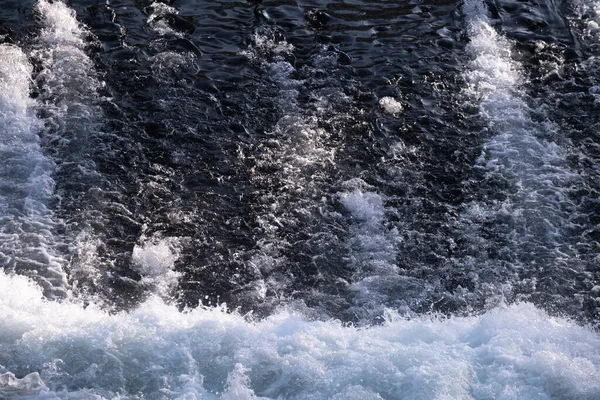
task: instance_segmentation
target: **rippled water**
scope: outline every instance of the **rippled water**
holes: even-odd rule
[[[239,1],[3,1],[0,14],[0,279],[0,398],[445,399],[599,399],[600,234],[598,109],[600,100],[600,4],[592,0],[551,1]]]

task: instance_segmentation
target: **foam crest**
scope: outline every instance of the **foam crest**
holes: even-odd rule
[[[528,303],[497,308],[481,316],[443,319],[425,317],[407,321],[390,312],[384,325],[358,329],[335,322],[314,322],[294,313],[282,311],[261,322],[248,322],[241,316],[228,313],[220,308],[200,308],[183,313],[153,297],[131,313],[109,314],[92,306],[85,308],[75,304],[50,302],[42,299],[40,289],[23,277],[0,274],[0,374],[0,391],[17,390],[34,398],[93,398],[98,395],[107,398],[151,398],[155,397],[225,399],[387,398],[534,399],[564,398],[593,399],[600,397],[600,337],[598,333],[564,319],[550,317]]]
[[[595,0],[571,0],[571,6],[574,12],[574,17],[583,23],[583,38],[590,39],[596,41],[600,36],[600,3]]]
[[[42,391],[48,392],[48,388],[43,383],[38,373],[31,373],[21,379],[16,378],[15,375],[9,372],[9,373],[0,374],[0,398],[9,398],[13,399],[18,398],[29,398],[32,396],[39,396]],[[48,398],[45,395],[44,398]]]
[[[294,46],[281,38],[279,38],[272,32],[256,32],[251,36],[252,44],[247,50],[240,51],[240,54],[253,62],[265,62],[270,59],[277,61],[281,61],[285,55],[289,54],[294,50]]]
[[[364,192],[359,189],[357,189],[351,192],[345,192],[340,194],[340,201],[351,214],[355,218],[369,225],[375,225],[381,222],[384,215],[383,199],[378,194],[370,192]]]
[[[385,209],[382,196],[377,193],[368,191],[369,186],[359,179],[344,182],[346,187],[360,186],[351,191],[339,193],[339,200],[355,221],[351,239],[352,256],[356,269],[355,278],[362,278],[380,273],[390,273],[396,270],[394,261],[395,253],[393,244],[382,224],[385,222]]]
[[[34,120],[27,117],[28,112],[33,103],[29,96],[32,68],[26,56],[18,47],[10,45],[4,44],[0,48],[2,55],[0,67],[2,73],[0,83],[0,99],[2,107],[2,113],[5,118],[11,115],[26,117],[21,121],[27,123],[27,127],[31,125]],[[25,133],[29,130],[28,128]]]

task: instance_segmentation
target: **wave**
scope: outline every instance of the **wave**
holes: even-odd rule
[[[406,321],[389,311],[380,327],[357,328],[334,321],[314,322],[295,312],[281,310],[268,318],[255,322],[220,308],[200,308],[183,312],[157,298],[151,298],[129,313],[110,314],[92,305],[86,307],[70,302],[58,303],[44,300],[40,288],[22,276],[9,276],[2,272],[0,276],[0,375],[0,396],[36,398],[135,398],[286,399],[326,398],[335,399],[427,398],[480,399],[488,398],[527,399],[571,398],[594,399],[600,397],[600,337],[597,332],[562,318],[553,318],[527,303],[499,307],[481,316],[454,318],[422,317]]]

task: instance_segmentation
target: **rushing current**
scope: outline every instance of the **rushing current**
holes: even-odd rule
[[[600,399],[600,0],[351,0],[217,0],[0,0],[0,399],[281,399],[313,400]]]

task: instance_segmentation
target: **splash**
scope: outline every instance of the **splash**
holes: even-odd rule
[[[152,286],[151,287],[152,292],[164,298],[169,298],[169,292],[176,286],[179,275],[173,268],[178,257],[178,242],[177,238],[166,238],[164,239],[150,240],[140,245],[135,246],[132,253],[132,260],[134,267],[142,276],[141,284]]]
[[[0,365],[0,394],[15,393],[32,398],[151,398],[155,397],[225,399],[385,398],[538,399],[563,398],[594,399],[600,397],[600,338],[596,332],[563,319],[550,317],[528,303],[497,308],[481,316],[444,319],[425,317],[406,320],[389,311],[383,325],[360,329],[335,322],[313,322],[299,314],[283,310],[260,322],[250,322],[221,308],[200,308],[182,313],[157,298],[152,298],[130,313],[109,314],[91,305],[86,308],[69,302],[59,303],[44,300],[40,288],[23,277],[0,274]]]

